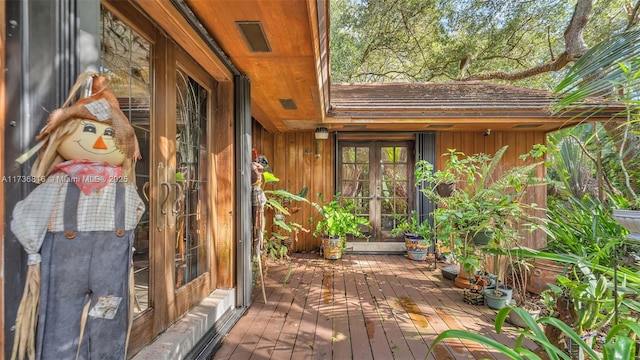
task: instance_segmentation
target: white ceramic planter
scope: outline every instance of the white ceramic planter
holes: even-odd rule
[[[617,222],[623,227],[629,231],[628,239],[636,242],[640,242],[640,211],[636,210],[627,210],[613,209],[613,219]]]

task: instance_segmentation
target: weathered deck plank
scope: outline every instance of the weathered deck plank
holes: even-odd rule
[[[437,335],[448,329],[463,329],[479,333],[512,347],[515,343],[515,335],[505,333],[496,335],[492,328],[496,312],[483,306],[468,305],[462,301],[462,290],[454,287],[452,281],[444,280],[432,262],[416,262],[399,255],[364,255],[348,254],[339,261],[324,260],[315,254],[293,254],[289,264],[269,263],[269,271],[265,282],[269,303],[263,304],[261,290],[256,287],[252,306],[226,337],[222,345],[210,359],[215,360],[238,359],[364,359],[424,359]],[[505,359],[503,355],[472,342],[453,339],[439,344],[427,359],[435,360],[464,359]]]

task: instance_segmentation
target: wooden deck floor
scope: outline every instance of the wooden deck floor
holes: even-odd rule
[[[495,334],[493,323],[496,312],[484,306],[468,305],[462,301],[462,290],[455,287],[452,281],[443,279],[439,270],[434,270],[432,258],[429,262],[414,262],[401,255],[365,255],[347,254],[341,260],[328,261],[315,254],[294,254],[288,264],[270,263],[266,280],[267,305],[264,303],[260,289],[255,287],[253,304],[227,336],[222,345],[210,359],[399,359],[425,359],[433,339],[446,328],[465,329],[491,337],[511,347],[515,342],[514,334]],[[428,359],[502,359],[506,357],[471,342],[450,340],[437,347]]]

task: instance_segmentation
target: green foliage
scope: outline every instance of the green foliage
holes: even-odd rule
[[[460,339],[472,341],[497,351],[511,359],[517,360],[530,359],[540,360],[544,358],[523,346],[526,338],[534,341],[544,350],[546,358],[572,360],[566,352],[555,345],[554,339],[548,339],[546,333],[542,331],[541,326],[554,326],[561,330],[566,338],[570,339],[581,347],[588,357],[592,359],[613,360],[623,360],[632,359],[635,355],[635,343],[634,339],[640,332],[640,326],[634,321],[626,320],[610,328],[607,333],[602,356],[596,353],[580,336],[577,332],[556,318],[548,316],[537,319],[533,318],[530,313],[521,308],[505,307],[499,311],[496,317],[494,327],[497,334],[501,334],[505,322],[510,312],[514,311],[523,319],[528,326],[523,329],[516,329],[510,330],[519,335],[514,348],[508,347],[491,338],[465,330],[448,329],[439,334],[430,347],[427,357],[435,348],[438,343],[446,339]]]
[[[440,184],[455,183],[459,178],[463,176],[467,168],[466,164],[472,162],[473,158],[466,158],[464,153],[460,152],[455,149],[448,149],[447,153],[442,154],[442,157],[446,158],[442,169],[435,170],[434,165],[425,160],[421,160],[417,162],[415,172],[417,183],[424,182],[428,184],[430,188],[424,189],[423,192],[428,191],[426,195],[430,198],[435,198],[435,187]]]
[[[391,231],[391,235],[395,237],[400,235],[407,234],[416,235],[421,236],[426,239],[430,239],[431,231],[431,226],[427,220],[420,221],[417,211],[413,210],[408,218],[403,217],[393,230]]]
[[[621,313],[628,312],[626,308],[621,306],[624,295],[624,286],[618,287],[618,296],[614,298],[613,287],[604,275],[595,275],[584,264],[579,266],[583,273],[579,279],[573,279],[563,276],[558,276],[557,284],[549,284],[550,289],[545,291],[544,295],[549,303],[555,304],[555,312],[565,311],[565,309],[558,309],[558,297],[564,297],[568,300],[564,302],[573,306],[570,312],[573,323],[568,324],[580,335],[598,331],[610,323],[617,311]]]
[[[634,29],[608,38],[592,48],[579,59],[572,67],[563,81],[558,84],[555,91],[562,98],[554,107],[555,112],[578,111],[583,118],[590,116],[606,107],[601,107],[594,110],[582,110],[583,103],[589,98],[597,97],[604,102],[623,104],[625,110],[612,116],[612,123],[603,124],[594,135],[595,142],[594,146],[596,156],[591,157],[602,159],[602,165],[597,169],[604,175],[598,178],[601,189],[603,180],[609,182],[617,189],[605,188],[606,191],[623,193],[627,199],[631,200],[632,207],[638,207],[640,203],[638,192],[640,188],[640,157],[636,150],[640,143],[638,133],[640,122],[638,117],[640,89],[640,50],[636,45],[640,39],[640,30]]]
[[[555,111],[561,112],[578,108],[583,100],[595,96],[606,96],[610,98],[618,97],[619,93],[615,89],[622,85],[629,84],[629,80],[637,81],[637,72],[630,77],[630,70],[628,65],[620,65],[624,64],[637,63],[640,58],[640,48],[636,45],[640,38],[640,29],[633,29],[607,37],[587,51],[571,68],[562,81],[556,86],[554,91],[563,98],[553,107]],[[630,89],[631,98],[637,97],[639,89],[637,84]]]
[[[518,360],[527,359],[533,359],[542,360],[541,356],[535,353],[524,346],[524,339],[529,339],[534,341],[542,348],[549,359],[561,359],[570,360],[571,358],[563,350],[557,347],[552,339],[548,339],[539,324],[543,324],[555,326],[562,330],[565,336],[580,345],[585,351],[590,356],[594,359],[600,358],[584,341],[574,330],[559,320],[548,316],[534,319],[529,312],[521,308],[509,307],[505,307],[498,312],[495,320],[494,327],[497,334],[501,333],[509,312],[514,311],[522,318],[527,325],[525,329],[516,329],[510,330],[519,335],[514,348],[507,347],[496,341],[485,336],[467,331],[459,330],[446,330],[439,335],[434,341],[430,348],[430,354],[437,344],[446,339],[464,339],[472,341],[498,351],[506,356],[510,359]]]
[[[587,261],[605,266],[611,267],[616,260],[614,255],[617,250],[624,242],[624,235],[626,231],[612,218],[610,205],[588,195],[581,198],[570,197],[565,200],[552,199],[548,202],[547,213],[548,219],[543,227],[547,234],[547,251],[560,254],[573,254],[583,258]]]
[[[435,233],[440,243],[449,244],[456,259],[471,273],[479,268],[480,264],[479,256],[475,250],[472,242],[473,236],[481,232],[493,232],[493,237],[490,242],[490,247],[504,248],[515,245],[519,237],[519,230],[524,229],[533,219],[530,211],[535,205],[528,202],[525,196],[529,187],[544,184],[535,175],[535,170],[541,163],[530,163],[512,167],[504,170],[500,169],[501,160],[507,150],[506,146],[498,150],[493,156],[480,153],[468,156],[451,148],[444,156],[448,156],[444,168],[440,170],[440,174],[454,174],[456,183],[460,184],[449,197],[441,197],[435,190],[434,181],[438,181],[433,165],[425,161],[418,162],[416,169],[416,182],[427,184],[421,190],[424,195],[439,205],[434,214]],[[545,149],[538,147],[525,157],[542,156],[537,153]],[[505,268],[496,273],[502,281]]]
[[[334,82],[387,82],[392,81],[437,82],[455,80],[470,75],[494,71],[511,72],[529,68],[556,57],[564,51],[564,31],[572,15],[574,2],[553,0],[535,1],[434,1],[412,0],[383,1],[332,0],[329,5],[331,27],[330,31],[331,73]],[[623,10],[624,0],[594,2],[592,16],[584,31],[585,42],[592,45],[627,26],[627,18]],[[557,84],[559,74],[550,73],[522,81],[518,85],[549,89]]]
[[[272,225],[270,230],[266,231],[264,245],[265,250],[272,259],[278,259],[283,260],[288,257],[289,248],[286,243],[296,241],[299,232],[308,232],[310,231],[300,224],[286,219],[291,215],[290,208],[297,203],[311,203],[304,196],[306,193],[306,187],[298,194],[294,194],[288,191],[280,189],[270,190],[263,190],[267,200],[264,206],[265,210],[265,214],[273,214],[272,221]]]
[[[282,238],[272,237],[266,240],[264,244],[264,248],[267,254],[273,259],[278,259],[283,260],[288,257],[288,247],[281,242]]]
[[[357,237],[366,237],[362,232],[362,228],[371,226],[368,220],[361,216],[357,216],[354,212],[355,205],[351,203],[342,204],[340,200],[340,194],[336,194],[330,202],[325,204],[313,204],[323,217],[317,224],[313,236],[324,235],[332,237],[339,236],[343,238],[347,235],[351,235]]]

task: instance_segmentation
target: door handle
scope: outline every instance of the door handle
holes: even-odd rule
[[[184,191],[183,187],[180,183],[176,182],[172,184],[170,184],[176,187],[178,192],[177,193],[175,200],[172,206],[172,211],[175,216],[179,214],[182,209],[182,208],[184,201]]]
[[[150,200],[149,193],[150,182],[148,181],[144,183],[142,189],[142,193],[147,202],[147,204]]]
[[[165,206],[171,190],[166,181],[166,173],[164,165],[161,161],[156,169],[157,179],[157,197],[158,201],[155,206],[156,206],[155,213],[156,211],[156,226],[159,231],[163,231],[165,225],[166,211]],[[144,186],[143,189],[144,192]]]
[[[172,185],[167,182],[161,182],[161,187],[166,190],[165,194],[164,199],[161,204],[160,209],[162,215],[166,215],[167,214],[166,205],[169,199],[171,190],[171,186]]]

